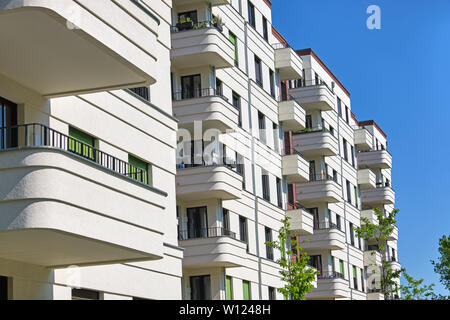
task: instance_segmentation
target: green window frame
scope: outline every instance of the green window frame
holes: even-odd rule
[[[69,137],[70,137],[68,145],[68,151],[92,160],[95,160],[94,147],[95,149],[95,138],[88,134],[73,127],[69,126]]]
[[[229,32],[229,39],[232,44],[233,44],[234,48],[234,59],[235,67],[238,67],[239,65],[239,58],[238,45],[237,36],[231,32]]]
[[[135,180],[136,180],[148,185],[153,185],[151,170],[152,170],[151,165],[150,165],[146,162],[132,155],[128,156],[129,169],[128,176]]]
[[[226,300],[233,300],[233,281],[231,276],[226,276]]]
[[[344,262],[343,260],[339,260],[340,272],[345,278]]]
[[[251,300],[251,289],[250,282],[245,280],[243,280],[243,300]]]

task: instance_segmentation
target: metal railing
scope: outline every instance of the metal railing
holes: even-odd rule
[[[149,88],[147,87],[138,87],[136,88],[129,88],[130,91],[136,94],[145,100],[150,101],[150,95]]]
[[[206,238],[225,237],[229,237],[235,239],[236,239],[236,233],[233,232],[221,227],[214,227],[210,228],[201,228],[189,230],[180,230],[178,233],[178,239],[180,240],[199,239]]]
[[[305,207],[299,203],[298,202],[294,203],[289,203],[289,201],[286,205],[287,210],[302,210],[310,214],[312,214],[311,210]]]
[[[222,25],[217,23],[213,21],[207,21],[195,22],[191,20],[192,21],[178,22],[175,26],[171,26],[171,31],[172,33],[176,33],[184,31],[197,30],[211,28],[215,28],[221,32],[223,31],[223,29]]]
[[[338,225],[332,222],[326,221],[328,222],[314,222],[313,227],[314,225],[314,230],[328,230],[335,229],[340,230],[338,227]]]
[[[332,181],[338,184],[339,184],[338,180],[338,176],[332,176],[328,174],[322,173],[324,174],[310,174],[309,176],[309,180],[310,182],[321,181]]]
[[[318,275],[318,279],[345,279],[344,275],[338,272],[334,271],[323,271]]]
[[[312,133],[322,132],[326,132],[330,133],[333,137],[335,137],[335,133],[331,131],[323,125],[322,126],[307,128],[302,130],[294,131],[293,134],[296,135]]]
[[[45,147],[58,149],[81,157],[85,159],[96,163],[105,168],[142,183],[149,184],[149,174],[148,170],[144,170],[97,149],[76,139],[41,124],[35,123],[6,127],[0,127],[0,136],[4,136],[11,135],[16,137],[16,142],[7,148],[28,147]]]
[[[301,153],[298,151],[294,149],[292,151],[290,150],[286,150],[285,148],[283,156],[284,155],[285,156],[293,155],[297,155],[306,160],[305,156]]]
[[[333,90],[332,90],[326,82],[321,79],[305,80],[307,79],[298,79],[290,82],[290,89],[294,89],[307,87],[320,86],[324,86],[328,89],[331,94],[334,94]]]
[[[199,89],[187,90],[179,92],[174,92],[172,95],[172,99],[175,101],[181,101],[181,100],[198,98],[207,97],[219,97],[226,101],[226,102],[230,101],[223,95],[223,91],[222,89],[210,88],[202,88],[204,89]]]

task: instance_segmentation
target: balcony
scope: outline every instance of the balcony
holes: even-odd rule
[[[303,80],[299,82],[300,86],[293,88],[289,90],[290,93],[296,101],[300,103],[303,108],[308,112],[315,111],[330,111],[334,109],[336,99],[333,92],[331,90],[325,83],[316,82],[314,81],[309,83]]]
[[[299,79],[303,77],[303,61],[301,57],[290,47],[286,47],[282,44],[274,44],[273,47],[275,50],[275,67],[279,73],[280,81]]]
[[[371,224],[373,224],[377,225],[378,223],[378,219],[373,209],[368,209],[370,210],[362,210],[361,213],[361,217],[367,218]]]
[[[364,255],[363,259],[364,263],[364,266],[370,267],[371,266],[381,266],[382,264],[382,259],[381,255],[378,251],[374,250],[366,250],[368,251],[364,251]]]
[[[286,216],[290,218],[289,223],[290,221],[290,230],[296,234],[301,235],[313,235],[313,217],[310,211],[300,205],[296,204],[297,205],[291,205],[287,207],[289,208],[286,212]]]
[[[339,154],[338,140],[328,129],[324,128],[309,128],[299,132],[295,132],[293,135],[293,141],[294,149],[300,152],[307,157],[330,156],[335,156]]]
[[[306,183],[302,183],[297,185],[296,192],[296,199],[303,205],[308,207],[316,204],[325,203],[335,203],[341,201],[341,187],[333,177],[327,176],[318,175],[316,176],[310,176],[310,181]]]
[[[221,267],[225,268],[245,266],[246,260],[246,254],[247,244],[236,239],[236,234],[222,228],[208,228],[199,230],[183,231],[179,231],[179,245],[184,248],[183,268],[197,269]]]
[[[202,200],[211,199],[234,200],[241,198],[242,194],[242,183],[243,177],[232,169],[230,166],[224,165],[201,165],[197,166],[187,167],[177,169],[176,182],[176,191],[178,200]]]
[[[282,173],[286,178],[287,184],[297,183],[301,183],[309,181],[309,168],[310,166],[308,161],[304,159],[304,157],[299,153],[295,153],[291,154],[282,156]]]
[[[398,228],[399,227],[395,226],[393,231],[391,235],[389,236],[388,236],[387,240],[391,241],[395,241],[398,240]]]
[[[384,205],[393,205],[395,202],[395,194],[394,190],[390,187],[382,185],[378,185],[377,188],[368,190],[361,190],[361,201],[363,205],[376,207]]]
[[[318,277],[318,281],[317,287],[307,294],[306,297],[309,300],[331,299],[342,298],[350,298],[350,290],[348,286],[348,282],[343,275],[337,272],[322,272]]]
[[[230,4],[230,0],[210,0],[206,1],[206,0],[204,2],[210,4],[213,6],[228,5]],[[172,0],[173,6],[183,6],[192,5],[193,1],[191,0]],[[198,2],[202,2],[203,1],[196,1]]]
[[[380,289],[369,289],[367,295],[367,300],[385,300],[384,298],[384,294],[382,293]]]
[[[0,129],[1,135],[13,135],[17,138],[14,146],[0,150],[0,226],[0,257],[21,262],[53,268],[59,268],[72,265],[85,266],[161,259],[163,255],[163,238],[164,226],[160,217],[166,213],[167,201],[167,194],[147,184],[148,173],[120,160],[49,128],[38,124],[32,124]]]
[[[194,133],[194,122],[198,121],[202,121],[202,130],[205,131],[209,129],[217,129],[222,133],[237,128],[239,119],[239,111],[231,105],[226,97],[223,96],[222,93],[213,88],[207,88],[188,92],[179,92],[173,94],[173,103],[174,115],[179,121],[179,127],[187,129]]]
[[[314,230],[312,235],[304,237],[301,237],[301,245],[306,251],[323,250],[342,250],[346,248],[345,233],[339,229],[336,225],[332,223],[324,222],[314,226]]]
[[[283,129],[285,132],[292,131],[296,131],[305,129],[305,120],[306,114],[304,109],[294,100],[290,100],[286,101],[280,101],[278,105],[279,111],[279,120],[283,125]]]
[[[386,260],[389,264],[389,265],[392,270],[399,270],[401,269],[401,265],[398,261],[394,256],[390,256],[392,257],[388,257]]]
[[[354,133],[355,145],[357,151],[369,151],[372,147],[373,137],[372,135],[367,129],[363,128],[357,128],[359,129],[355,129]]]
[[[213,66],[217,69],[224,68],[229,68],[234,66],[235,49],[233,45],[219,29],[215,27],[210,21],[189,24],[188,26],[179,25],[172,27],[172,43],[171,60],[173,68],[182,69],[194,68],[204,66]]]
[[[376,188],[376,176],[374,172],[373,174],[373,171],[369,169],[358,170],[357,176],[358,178],[358,186],[359,184],[361,190],[365,190],[374,189]]]
[[[147,14],[146,19],[138,20],[132,15],[141,9],[131,2],[127,6],[126,10],[113,1],[86,1],[64,0],[57,1],[39,0],[1,0],[0,5],[0,30],[8,30],[0,34],[0,43],[5,44],[0,52],[0,67],[2,75],[21,85],[47,98],[61,96],[69,96],[92,92],[146,86],[155,83],[158,29],[159,20],[153,15]]]
[[[373,150],[375,151],[359,152],[358,155],[358,164],[359,168],[365,168],[384,169],[388,169],[392,168],[392,157],[387,150]]]

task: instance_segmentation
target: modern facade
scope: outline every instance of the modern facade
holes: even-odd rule
[[[392,158],[387,149],[387,137],[374,121],[358,121],[352,112],[349,92],[311,49],[294,51],[272,25],[271,4],[269,0],[100,0],[22,1],[0,0],[0,26],[11,31],[0,35],[1,41],[11,44],[0,52],[0,297],[12,299],[108,299],[263,300],[284,298],[276,289],[283,286],[276,261],[280,254],[265,244],[276,239],[284,217],[290,216],[292,235],[310,256],[310,267],[321,272],[308,299],[384,299],[371,284],[369,265],[387,258],[397,269],[397,228],[389,241],[385,256],[369,255],[374,246],[357,238],[354,230],[361,225],[361,217],[373,218],[373,207],[391,211],[396,200],[391,181]]]

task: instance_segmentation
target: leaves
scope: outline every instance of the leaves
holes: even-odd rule
[[[428,300],[428,298],[434,299],[438,297],[433,292],[434,284],[421,286],[424,280],[425,279],[416,280],[406,273],[406,269],[402,269],[403,276],[407,282],[407,285],[402,285],[401,288],[402,296],[403,300]]]
[[[446,289],[450,291],[450,234],[448,238],[444,235],[439,241],[439,248],[438,250],[441,256],[439,257],[438,262],[431,260],[431,262],[434,267],[434,271],[440,275],[440,282],[444,285]]]

